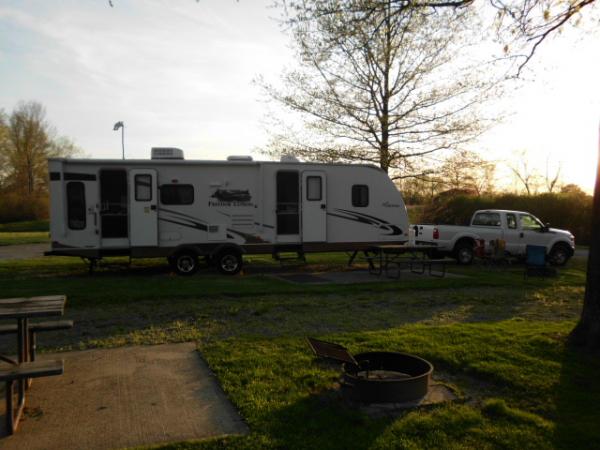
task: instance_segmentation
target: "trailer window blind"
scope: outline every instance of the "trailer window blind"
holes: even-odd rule
[[[307,176],[307,188],[306,190],[307,200],[312,201],[318,201],[322,200],[322,187],[321,182],[322,178],[319,176]]]
[[[85,190],[84,184],[81,182],[69,182],[66,187],[67,195],[67,205],[68,227],[74,230],[83,230],[86,226],[86,213]]]
[[[369,190],[367,185],[352,185],[352,205],[355,207],[367,207],[369,203]]]
[[[192,185],[186,185],[172,184],[170,185],[162,185],[160,188],[160,199],[162,204],[167,205],[188,205],[194,203],[194,189]]]
[[[140,175],[135,175],[135,201],[152,201],[152,176],[148,174],[142,174]]]

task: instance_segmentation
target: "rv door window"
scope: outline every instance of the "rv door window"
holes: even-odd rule
[[[367,185],[352,185],[352,205],[355,207],[367,207],[369,203],[369,190]]]
[[[140,174],[135,176],[135,201],[152,201],[152,176],[149,174]]]
[[[184,185],[172,184],[170,185],[162,185],[160,188],[160,199],[162,204],[169,205],[188,205],[194,203],[194,189],[192,185]]]
[[[68,227],[74,230],[81,230],[86,228],[86,213],[85,190],[84,184],[81,182],[69,182],[66,189],[67,193],[67,205]]]
[[[308,176],[306,180],[307,180],[307,200],[312,201],[318,201],[322,200],[322,187],[321,183],[322,179],[320,176]]]

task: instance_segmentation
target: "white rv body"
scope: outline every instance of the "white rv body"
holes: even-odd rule
[[[209,256],[226,246],[235,246],[242,253],[276,253],[280,251],[314,252],[360,250],[376,244],[408,242],[408,215],[400,193],[384,171],[369,165],[303,163],[295,161],[275,162],[256,162],[248,158],[232,157],[225,161],[197,161],[178,159],[123,160],[73,159],[58,158],[49,160],[51,209],[50,229],[52,245],[49,255],[70,255],[93,259],[111,255],[129,255],[133,257],[169,257],[184,249],[191,250],[200,256]]]

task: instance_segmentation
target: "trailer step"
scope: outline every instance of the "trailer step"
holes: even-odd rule
[[[305,255],[303,251],[291,252],[287,251],[285,252],[274,252],[272,256],[275,260],[280,262],[281,265],[288,263],[306,263]]]

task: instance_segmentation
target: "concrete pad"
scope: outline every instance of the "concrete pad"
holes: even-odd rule
[[[40,355],[45,359],[65,359],[65,375],[34,380],[28,393],[26,414],[15,435],[0,438],[0,448],[7,450],[104,450],[206,438],[223,435],[248,433],[247,427],[221,389],[214,375],[200,356],[193,343],[141,346]]]

